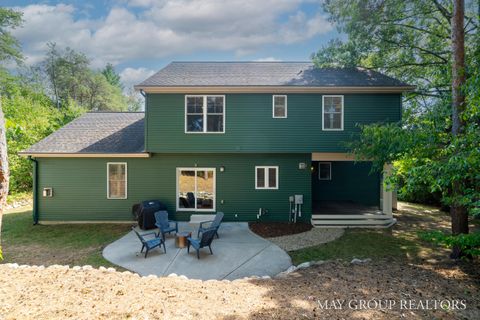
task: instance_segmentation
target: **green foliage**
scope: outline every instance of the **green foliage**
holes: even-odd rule
[[[442,245],[448,248],[458,247],[464,253],[473,257],[480,256],[480,232],[476,232],[469,234],[460,234],[455,236],[446,234],[440,231],[432,231],[428,232],[420,232],[419,237],[423,240],[431,242]]]
[[[111,63],[107,63],[105,67],[101,72],[109,83],[113,86],[117,87],[122,90],[123,90],[123,84],[122,86],[120,75],[115,71],[114,67]]]
[[[374,159],[374,169],[380,170],[385,162],[395,163],[394,174],[391,180],[399,186],[402,195],[424,201],[440,198],[444,205],[466,205],[472,214],[479,210],[480,188],[480,132],[479,128],[480,118],[480,59],[478,4],[468,3],[466,9],[466,30],[465,40],[468,84],[465,90],[467,97],[466,112],[461,116],[466,128],[459,136],[451,136],[451,57],[450,42],[451,28],[450,22],[452,6],[450,1],[395,1],[355,0],[349,1],[329,0],[324,3],[324,8],[338,28],[349,36],[344,40],[334,40],[314,55],[313,59],[317,66],[356,66],[380,71],[416,86],[417,90],[405,96],[403,122],[398,124],[375,124],[361,127],[361,133],[357,140],[348,146],[360,158]],[[452,186],[459,184],[462,195],[451,196]]]
[[[123,94],[120,84],[113,84],[109,81],[114,81],[116,75],[114,71],[104,70],[108,75],[109,79],[104,73],[91,70],[90,61],[83,53],[77,52],[68,47],[64,50],[58,49],[55,43],[49,43],[46,58],[39,65],[40,72],[44,74],[48,80],[48,84],[49,94],[53,97],[57,107],[64,107],[73,103],[89,110],[98,111],[110,110],[119,111],[124,111],[128,110],[128,100]]]
[[[26,191],[30,190],[32,185],[31,164],[27,158],[18,156],[18,152],[26,149],[84,112],[81,108],[71,105],[59,110],[55,108],[50,98],[43,93],[33,91],[16,81],[9,83],[2,96],[2,104],[6,121],[6,130],[8,149],[8,153],[10,168],[10,191],[13,193]]]
[[[17,40],[11,34],[7,29],[12,29],[16,28],[20,26],[22,21],[22,14],[14,10],[0,7],[0,62],[11,60],[18,62],[22,61],[22,56],[19,44]],[[0,70],[4,67],[0,65]]]

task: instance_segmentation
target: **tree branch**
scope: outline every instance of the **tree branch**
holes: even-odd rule
[[[441,4],[436,0],[432,0],[435,6],[442,15],[448,22],[450,25],[451,23],[452,14]]]

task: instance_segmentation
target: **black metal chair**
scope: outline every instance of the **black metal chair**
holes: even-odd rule
[[[166,253],[166,250],[164,240],[158,236],[155,232],[151,232],[143,234],[140,234],[133,226],[132,229],[140,240],[142,244],[142,248],[140,252],[142,253],[145,248],[146,250],[145,254],[145,258],[146,258],[149,251],[153,249],[162,245],[163,245],[164,252]],[[150,235],[154,235],[154,238],[149,240],[145,239],[145,236],[149,236]]]
[[[211,254],[213,254],[211,247],[212,242],[214,238],[216,231],[215,227],[210,229],[206,230],[202,233],[202,237],[198,239],[194,239],[190,237],[187,238],[188,245],[187,246],[187,253],[189,253],[190,246],[191,246],[195,249],[197,254],[197,258],[199,259],[200,257],[199,253],[201,248],[208,247],[210,251]]]

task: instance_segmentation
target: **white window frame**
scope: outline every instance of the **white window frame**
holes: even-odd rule
[[[318,165],[318,179],[322,181],[331,181],[332,179],[332,163],[330,162],[319,162]],[[323,179],[320,175],[321,172],[320,167],[322,164],[328,164],[329,166],[329,177],[328,179],[324,178]]]
[[[344,95],[323,95],[322,98],[322,130],[325,131],[343,131],[344,129]],[[325,128],[324,115],[325,117],[325,99],[326,97],[335,98],[341,98],[341,128]]]
[[[287,95],[273,95],[272,98],[272,118],[280,118],[278,119],[287,118],[288,116],[288,108]],[[277,97],[284,97],[285,99],[285,116],[275,116],[275,98]]]
[[[255,166],[255,189],[258,190],[278,190],[279,188],[279,166]],[[268,186],[269,178],[269,169],[272,169],[273,167],[276,171],[276,186],[274,187],[270,187]],[[263,187],[258,187],[258,169],[262,169],[263,168],[264,170],[264,176],[265,186]]]
[[[128,198],[128,167],[127,162],[107,162],[107,199],[112,200],[123,200]],[[120,198],[121,197],[111,197],[110,194],[110,186],[109,182],[110,170],[110,165],[125,165],[125,196]]]
[[[175,197],[176,201],[176,211],[204,212],[215,212],[216,210],[216,168],[212,167],[177,167],[176,170],[176,193]],[[207,170],[213,171],[214,175],[213,180],[213,209],[197,209],[197,171],[204,171]],[[180,208],[179,203],[179,179],[181,171],[195,171],[195,208]]]
[[[185,95],[185,99],[184,104],[185,104],[184,115],[184,133],[187,134],[224,134],[225,132],[226,107],[226,95],[214,95],[192,94],[190,95]],[[223,97],[223,131],[213,132],[207,131],[207,97]],[[188,129],[187,120],[187,97],[203,97],[203,131],[191,132],[186,130]]]

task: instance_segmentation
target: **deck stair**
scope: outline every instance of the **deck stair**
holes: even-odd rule
[[[314,227],[327,228],[339,227],[340,228],[359,228],[366,227],[370,228],[374,227],[381,228],[387,228],[395,224],[397,220],[390,215],[384,214],[380,212],[377,214],[368,213],[362,214],[312,214],[311,222]]]

